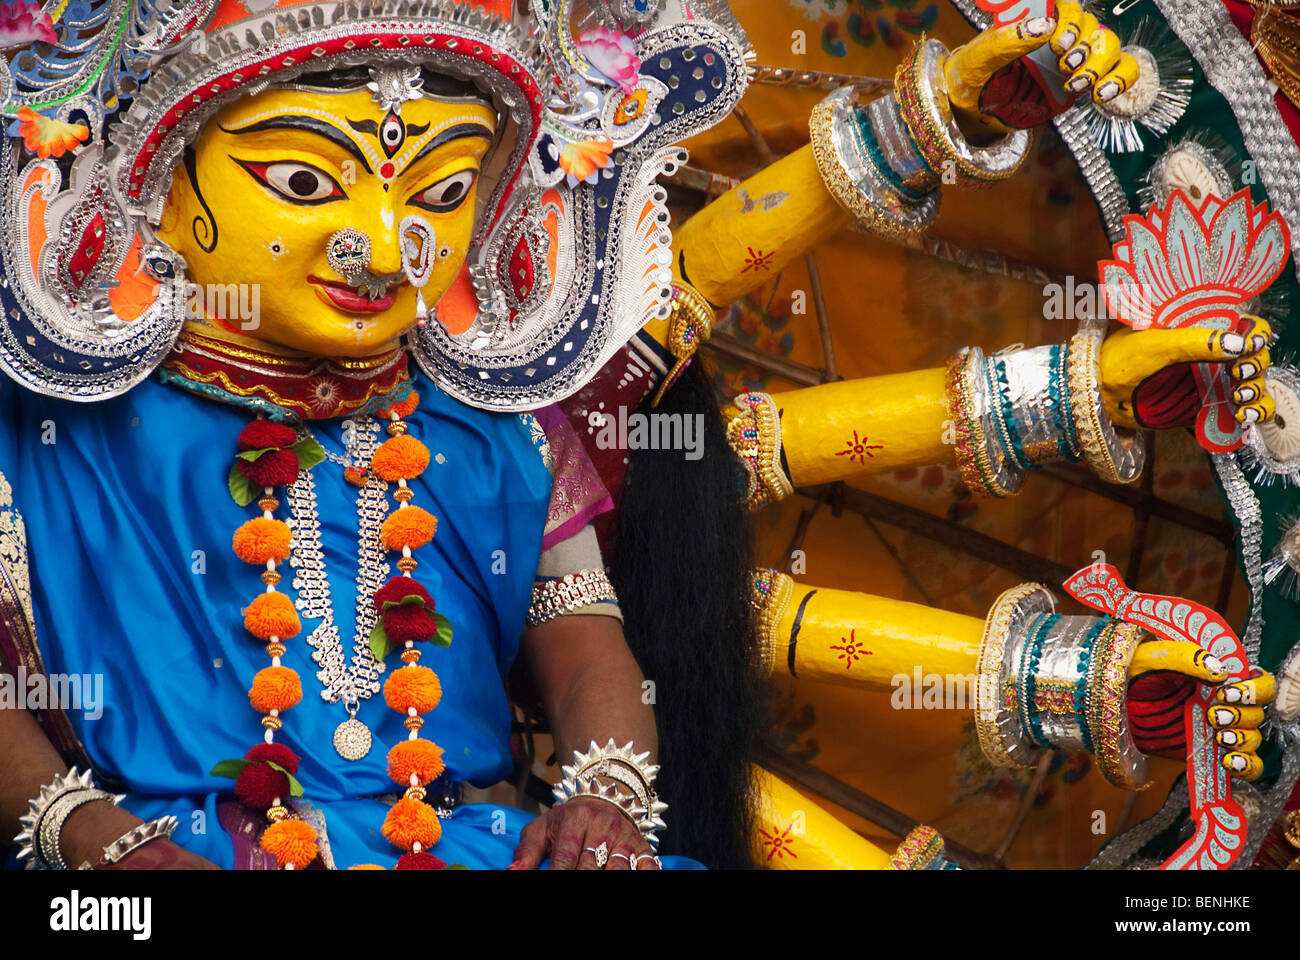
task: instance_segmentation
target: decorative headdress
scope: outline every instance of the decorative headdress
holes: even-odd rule
[[[422,367],[447,393],[482,409],[521,410],[556,401],[575,391],[645,323],[670,309],[671,243],[664,191],[654,181],[686,159],[677,144],[726,117],[745,92],[752,56],[742,31],[723,0],[593,0],[532,0],[525,15],[507,0],[77,0],[45,4],[16,0],[26,11],[0,32],[0,47],[26,46],[8,63],[0,57],[0,106],[10,140],[0,151],[4,214],[0,237],[0,367],[31,390],[85,402],[119,395],[147,376],[171,348],[186,313],[185,263],[154,235],[176,163],[208,118],[230,101],[311,73],[358,65],[374,67],[373,95],[397,102],[414,94],[400,88],[401,69],[415,65],[472,82],[495,101],[514,140],[480,216],[464,270],[437,307],[440,319],[413,332],[408,346]]]

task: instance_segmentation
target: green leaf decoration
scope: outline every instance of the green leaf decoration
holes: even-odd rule
[[[249,478],[239,471],[238,466],[234,464],[228,476],[228,488],[233,499],[239,506],[244,507],[252,503],[258,496],[260,491]]]
[[[304,795],[304,789],[295,776],[282,766],[273,762],[265,761],[270,766],[276,770],[285,774],[289,781],[290,785],[290,793],[291,797],[299,797]]]
[[[311,437],[307,437],[295,443],[291,448],[298,460],[300,470],[308,470],[322,462],[325,458],[325,451],[318,441]]]
[[[243,759],[227,759],[216,764],[210,772],[210,775],[233,779],[237,779],[242,772],[251,762]]]
[[[237,454],[238,458],[251,462],[258,460],[263,454],[277,450],[279,448],[262,448],[256,450],[242,451]]]
[[[452,627],[448,619],[438,612],[431,612],[430,614],[437,624],[437,633],[430,641],[441,647],[450,647],[452,640]]]
[[[375,659],[382,662],[393,650],[394,646],[387,636],[384,630],[382,619],[376,622],[370,636],[370,648]]]
[[[418,594],[408,594],[399,601],[385,601],[382,607],[382,611],[386,612],[391,609],[402,606],[416,604],[424,607],[426,603],[422,596]]]

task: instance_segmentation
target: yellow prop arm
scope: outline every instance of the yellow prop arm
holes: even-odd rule
[[[950,416],[946,398],[944,369],[934,369],[830,383],[773,395],[773,399],[782,412],[782,437],[790,478],[796,487],[848,479],[855,476],[950,461],[953,455],[951,443],[944,443]]]
[[[738,300],[778,274],[785,266],[834,233],[848,225],[852,218],[824,187],[810,145],[775,162],[706,206],[674,231],[674,276],[691,284],[717,308]]]
[[[900,677],[910,684],[918,670],[924,676],[963,678],[962,691],[974,688],[964,680],[975,676],[984,620],[911,603],[850,591],[810,587],[779,577],[773,586],[776,593],[764,609],[762,631],[765,658],[774,670],[801,678],[886,690],[898,687]]]
[[[755,861],[761,866],[773,869],[798,869],[802,870],[835,869],[881,870],[891,868],[891,854],[862,837],[825,810],[767,771],[756,768],[757,804],[755,820]]]

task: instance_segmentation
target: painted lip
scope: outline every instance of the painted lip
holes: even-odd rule
[[[318,295],[337,308],[348,313],[382,313],[392,308],[396,301],[398,290],[396,285],[390,284],[389,292],[383,297],[374,299],[359,294],[354,287],[345,284],[323,280],[314,276],[308,276],[308,282],[316,287]]]

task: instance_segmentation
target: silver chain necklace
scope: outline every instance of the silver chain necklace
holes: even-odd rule
[[[315,675],[322,685],[321,698],[331,704],[343,703],[349,716],[334,731],[333,744],[340,756],[349,761],[359,760],[369,753],[373,738],[370,729],[356,717],[361,702],[381,690],[379,678],[386,666],[373,657],[369,639],[378,617],[372,596],[385,583],[391,569],[379,539],[380,529],[388,513],[387,483],[371,474],[359,489],[356,500],[358,521],[355,626],[351,661],[346,663],[341,631],[335,620],[323,548],[316,490],[310,471],[303,471],[287,491],[294,533],[289,565],[296,571],[292,584],[297,593],[295,605],[303,617],[322,620],[306,640],[314,649],[312,658],[320,668]],[[371,461],[383,428],[374,417],[343,421],[347,457],[325,451],[327,459],[346,468]]]

